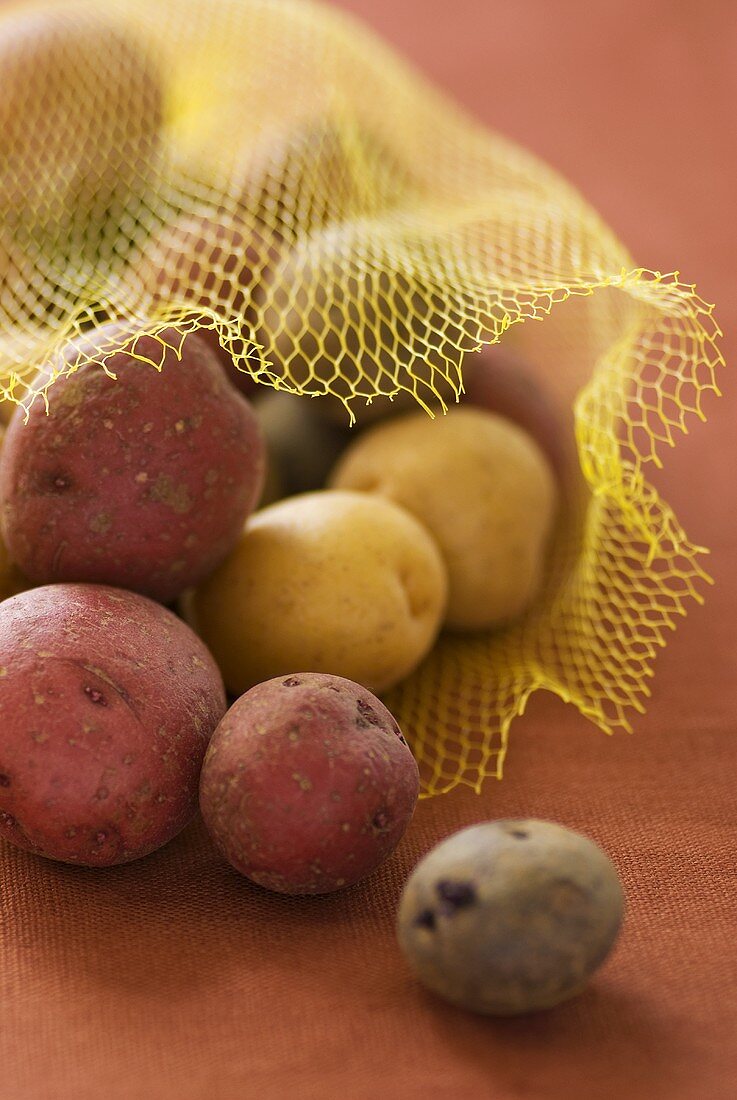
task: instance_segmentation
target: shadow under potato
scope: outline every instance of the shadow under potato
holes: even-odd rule
[[[15,881],[32,876],[34,893],[33,920],[28,920],[29,903],[20,890],[2,899],[3,917],[10,940],[20,940],[34,956],[34,971],[69,974],[74,987],[121,990],[141,999],[192,998],[214,986],[236,982],[245,996],[249,991],[257,998],[262,975],[270,981],[279,969],[291,973],[296,989],[326,982],[338,989],[346,983],[344,964],[326,968],[324,961],[331,949],[339,958],[350,956],[356,942],[379,945],[386,940],[396,899],[411,862],[408,846],[404,842],[385,865],[361,883],[325,896],[292,897],[263,890],[235,872],[216,851],[199,815],[177,838],[155,853],[133,863],[94,871],[38,858],[0,841],[0,864],[7,864]]]

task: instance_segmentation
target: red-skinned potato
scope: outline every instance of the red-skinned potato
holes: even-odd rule
[[[159,605],[136,594],[102,586],[60,584],[33,589],[0,604],[0,834],[20,848],[61,861],[91,866],[106,866],[136,859],[164,845],[186,825],[195,812],[200,769],[208,741],[226,706],[221,677],[206,648],[183,622]]]
[[[0,499],[4,537],[12,557],[31,580],[41,584],[62,581],[104,583],[129,588],[167,603],[211,572],[230,550],[260,495],[264,471],[264,446],[250,404],[231,386],[209,349],[194,335],[186,337],[169,328],[156,337],[138,337],[135,352],[157,362],[163,353],[160,339],[183,349],[181,363],[170,346],[166,349],[161,373],[126,350],[133,336],[121,326],[113,325],[92,331],[68,346],[63,356],[76,362],[80,349],[90,343],[120,348],[105,363],[115,381],[95,362],[82,365],[74,373],[57,379],[49,390],[49,416],[40,400],[33,403],[27,424],[19,412],[11,421],[0,461]]]
[[[243,350],[252,337],[255,318],[251,298],[254,285],[262,279],[267,266],[276,257],[273,246],[268,245],[264,234],[245,220],[213,209],[202,209],[161,228],[146,244],[142,255],[125,276],[127,288],[135,294],[145,293],[155,304],[165,301],[182,301],[192,305],[193,310],[207,308],[223,314],[237,314],[243,318]],[[229,351],[223,348],[214,329],[206,328],[198,333],[217,356],[231,380],[242,393],[249,394],[256,388],[252,375],[237,369]]]
[[[521,359],[496,346],[487,346],[477,353],[467,356],[464,365],[465,396],[464,402],[501,416],[517,424],[527,432],[546,455],[556,473],[560,475],[564,467],[565,452],[561,419],[543,386],[533,375],[528,365]]]
[[[4,542],[0,534],[0,602],[30,587],[29,583],[11,560]],[[7,404],[14,411],[15,405],[11,402],[0,402],[0,453],[3,445],[6,429],[3,417],[4,408]]]
[[[375,870],[396,847],[411,819],[419,793],[418,768],[394,718],[374,695],[348,679],[317,673],[301,673],[260,683],[240,698],[221,721],[209,746],[201,776],[200,804],[207,828],[223,855],[241,873],[267,889],[290,894],[321,894],[353,884]]]

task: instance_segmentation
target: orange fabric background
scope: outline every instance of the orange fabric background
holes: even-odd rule
[[[608,739],[552,697],[538,696],[514,728],[505,781],[489,783],[480,798],[462,790],[421,805],[408,837],[383,874],[342,895],[304,901],[274,897],[250,887],[217,860],[197,822],[168,848],[140,863],[102,873],[54,865],[0,846],[0,1096],[9,1100],[123,1100],[144,1097],[184,1100],[421,1098],[723,1100],[737,1095],[737,630],[737,481],[735,477],[734,381],[723,371],[724,399],[708,401],[709,424],[680,442],[657,481],[693,538],[713,548],[710,566],[718,585],[703,610],[695,607],[659,660],[648,714],[637,722],[635,735]],[[644,266],[680,271],[719,307],[728,362],[733,354],[737,303],[737,255],[735,107],[737,100],[737,7],[729,0],[620,0],[608,4],[574,0],[453,0],[345,0],[342,6],[361,14],[486,122],[528,146],[565,173],[603,214]],[[422,853],[453,830],[486,817],[514,815],[546,816],[587,832],[604,846],[618,865],[628,894],[629,919],[617,950],[585,995],[555,1011],[525,1020],[495,1021],[469,1016],[424,994],[407,973],[393,938],[393,915],[403,879]]]

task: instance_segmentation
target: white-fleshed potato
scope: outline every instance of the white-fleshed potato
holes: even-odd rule
[[[521,428],[487,411],[461,407],[434,421],[421,412],[380,424],[365,432],[343,455],[331,477],[332,488],[377,493],[407,509],[426,527],[441,549],[448,572],[450,589],[445,625],[455,630],[478,630],[502,625],[523,613],[535,598],[542,580],[546,545],[555,515],[558,495],[554,474],[538,445]]]
[[[433,645],[443,617],[447,581],[439,550],[424,528],[408,513],[391,502],[359,493],[324,491],[300,495],[257,512],[248,521],[240,540],[220,567],[184,600],[183,611],[216,658],[230,694],[237,695],[259,682],[294,671],[323,672],[351,679],[377,693],[388,689],[411,673]]]

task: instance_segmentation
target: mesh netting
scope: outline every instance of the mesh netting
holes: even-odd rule
[[[552,689],[607,731],[628,727],[628,713],[642,709],[655,652],[705,578],[695,548],[645,476],[700,404],[720,361],[711,309],[677,278],[637,269],[620,243],[570,186],[529,155],[471,122],[352,21],[326,8],[283,0],[95,0],[13,8],[0,18],[0,388],[5,398],[26,405],[37,396],[37,365],[52,358],[65,373],[90,358],[105,368],[105,352],[91,335],[77,361],[54,357],[67,340],[113,316],[157,337],[172,322],[184,333],[205,327],[258,382],[305,395],[333,394],[358,418],[371,398],[408,392],[433,415],[462,391],[463,356],[499,339],[522,351],[557,404],[571,440],[564,507],[554,540],[546,587],[531,613],[505,631],[470,637],[443,637],[421,669],[386,699],[406,729],[423,768],[425,794],[501,773],[509,724],[537,688]]]

